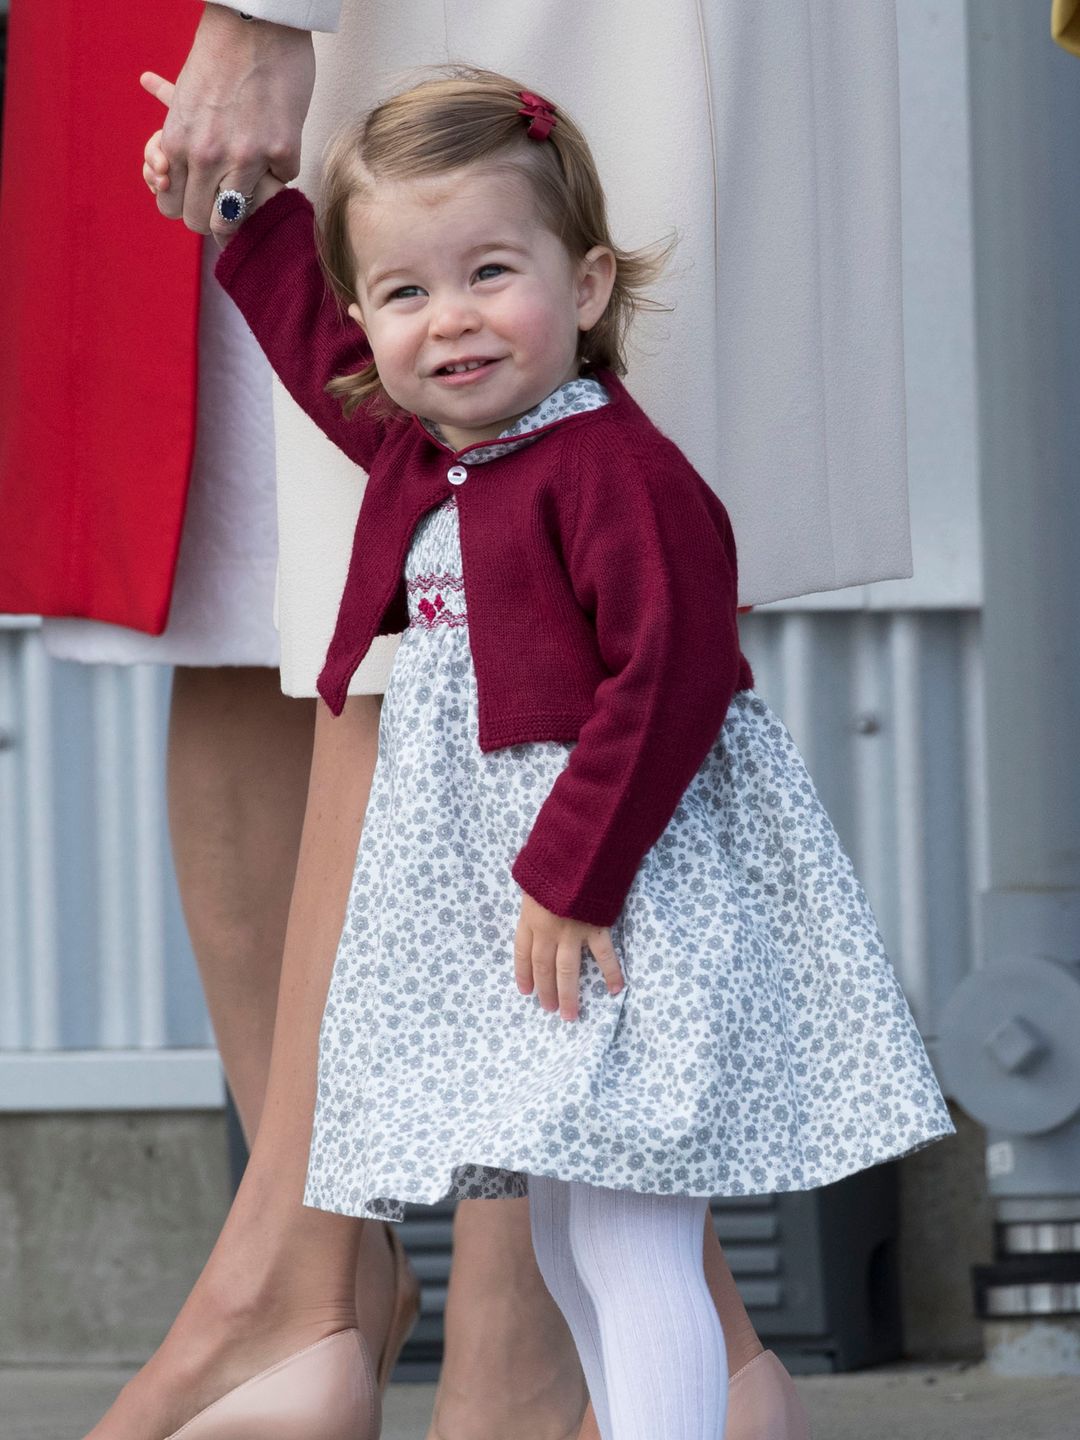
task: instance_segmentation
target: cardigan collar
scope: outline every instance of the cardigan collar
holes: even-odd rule
[[[566,419],[607,405],[611,398],[604,386],[593,377],[578,377],[563,384],[521,417],[493,440],[468,447],[454,454],[467,458],[470,464],[484,463],[501,457],[534,442],[542,434]],[[453,448],[448,445],[436,423],[415,417],[428,436],[447,450]]]

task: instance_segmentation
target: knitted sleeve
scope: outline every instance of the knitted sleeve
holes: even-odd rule
[[[364,332],[341,309],[327,286],[317,258],[313,208],[305,195],[287,187],[259,208],[242,225],[216,262],[215,276],[240,309],[270,363],[294,399],[337,446],[365,469],[370,469],[384,429],[363,406],[347,421],[337,400],[324,392],[330,378],[362,368],[372,357]]]
[[[645,853],[661,835],[718,734],[735,690],[750,680],[737,638],[734,544],[724,509],[676,449],[657,434],[655,447],[614,461],[601,436],[582,432],[578,509],[564,551],[577,602],[594,620],[600,653],[608,675],[597,688],[594,710],[584,724],[566,768],[554,785],[512,870],[524,890],[554,914],[605,927],[616,920]]]

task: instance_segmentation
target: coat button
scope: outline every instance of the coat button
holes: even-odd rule
[[[465,466],[459,465],[455,465],[447,471],[447,478],[453,485],[460,485],[465,482],[468,476],[468,472]]]

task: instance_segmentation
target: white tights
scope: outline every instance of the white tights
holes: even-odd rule
[[[724,1336],[702,1269],[706,1199],[641,1194],[529,1176],[529,1198],[533,1242],[539,1269],[575,1340],[603,1440],[724,1440],[728,1378]]]

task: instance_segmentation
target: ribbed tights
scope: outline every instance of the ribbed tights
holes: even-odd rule
[[[639,1194],[532,1176],[528,1179],[533,1242],[540,1271],[575,1340],[603,1440],[723,1440],[727,1398],[727,1361],[723,1332],[704,1277],[702,1243],[706,1199]]]

